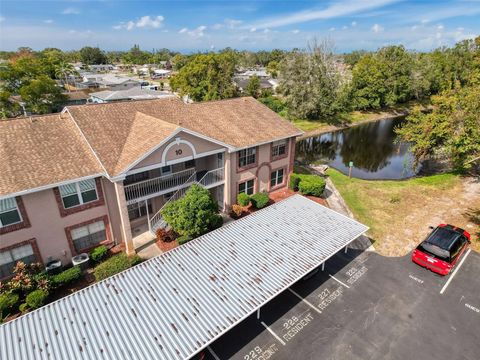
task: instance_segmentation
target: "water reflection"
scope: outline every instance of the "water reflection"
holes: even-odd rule
[[[320,136],[312,137],[297,142],[296,155],[297,160],[307,163],[326,163],[344,173],[348,175],[348,163],[353,160],[352,176],[365,179],[398,179],[411,177],[419,171],[420,167],[413,169],[413,158],[409,151],[409,144],[396,142],[395,127],[401,125],[402,119],[387,119],[379,121],[366,123],[343,130],[324,134]]]

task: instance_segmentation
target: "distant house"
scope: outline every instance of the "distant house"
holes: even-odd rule
[[[82,105],[87,103],[88,96],[85,92],[81,91],[74,91],[72,92],[66,92],[62,94],[67,97],[67,101],[62,105],[66,106],[77,105]]]
[[[242,72],[235,75],[236,77],[245,78],[249,78],[253,76],[256,76],[260,78],[264,78],[267,79],[271,77],[268,73],[267,73],[265,68],[260,68],[256,69],[250,69]]]
[[[94,72],[107,72],[111,71],[115,69],[114,65],[108,64],[99,64],[97,65],[90,65],[88,66],[89,70],[93,71]]]
[[[108,90],[97,92],[91,93],[88,102],[93,103],[108,103],[117,101],[130,100],[142,100],[155,99],[175,96],[171,93],[166,92],[143,89],[136,87],[126,90],[122,90],[112,91]]]
[[[152,76],[153,78],[162,79],[169,78],[171,74],[171,70],[161,69],[156,69],[158,70],[154,70],[154,75]]]
[[[100,88],[108,88],[112,90],[124,90],[129,89],[135,87],[140,87],[141,83],[140,81],[127,77],[111,74],[105,74],[98,80],[96,80]]]
[[[240,77],[234,77],[234,82],[237,88],[240,92],[244,92],[250,80],[250,78]],[[261,90],[270,89],[274,90],[276,88],[277,84],[272,79],[260,78],[259,77],[260,87]]]

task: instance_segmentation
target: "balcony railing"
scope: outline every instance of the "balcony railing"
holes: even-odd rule
[[[176,173],[165,175],[131,184],[124,187],[127,204],[130,204],[153,197],[157,194],[167,193],[169,189],[175,189],[179,187],[188,185],[188,181],[194,183],[195,177],[191,175],[195,174],[195,168],[190,168]]]
[[[160,208],[158,212],[152,216],[149,220],[149,228],[152,233],[155,233],[157,229],[164,228],[168,225],[163,218],[161,213],[165,206],[172,201],[179,200],[194,183],[195,183],[206,188],[219,184],[224,181],[224,167],[209,171],[199,180],[195,182],[196,174],[197,173],[193,173],[190,178],[186,180],[186,185],[177,190],[164,205]]]

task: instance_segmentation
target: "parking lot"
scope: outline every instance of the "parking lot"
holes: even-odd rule
[[[260,318],[255,313],[215,342],[205,351],[206,359],[232,359],[255,360],[278,359],[474,359],[480,359],[480,255],[473,251],[469,253],[454,276],[441,277],[412,263],[409,256],[398,258],[386,258],[375,253],[352,249],[346,254],[342,251],[327,261],[324,269],[308,279],[300,281],[261,309]]]

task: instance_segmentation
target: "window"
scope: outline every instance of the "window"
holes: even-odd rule
[[[133,220],[147,215],[147,208],[144,201],[136,203],[127,206],[128,212],[129,220]],[[152,214],[152,208],[151,201],[149,200],[147,201],[148,205],[148,214]]]
[[[143,172],[142,172],[126,176],[126,177],[124,181],[124,185],[128,185],[134,183],[142,181],[149,179],[149,172],[147,171]]]
[[[161,168],[161,175],[167,175],[172,173],[172,168],[169,164],[168,166],[165,166]]]
[[[239,168],[244,167],[256,163],[256,148],[249,148],[248,149],[240,150],[238,153]]]
[[[101,242],[107,240],[106,234],[106,230],[104,221],[98,221],[91,224],[73,229],[70,232],[75,249],[77,252],[97,246]]]
[[[9,225],[13,224],[20,223],[22,220],[17,204],[16,199],[12,197],[13,198],[7,198],[0,201],[0,228]]]
[[[27,244],[6,250],[0,251],[0,278],[10,277],[13,273],[13,269],[18,261],[23,261],[26,265],[34,262],[37,260],[35,255],[31,244]]]
[[[272,187],[283,184],[284,174],[284,169],[278,169],[280,170],[273,171],[271,174],[270,184],[271,186]]]
[[[281,140],[272,143],[272,158],[278,157],[282,156],[286,154],[287,145],[287,141],[285,140]]]
[[[185,169],[194,168],[195,166],[195,160],[193,159],[191,160],[189,160],[185,162]]]
[[[98,199],[96,186],[95,179],[91,179],[85,180],[75,183],[60,186],[59,189],[63,204],[64,208],[66,209],[87,203],[94,201]]]
[[[252,195],[254,192],[254,180],[252,179],[245,182],[239,183],[239,189],[238,193],[245,193],[249,195]]]

